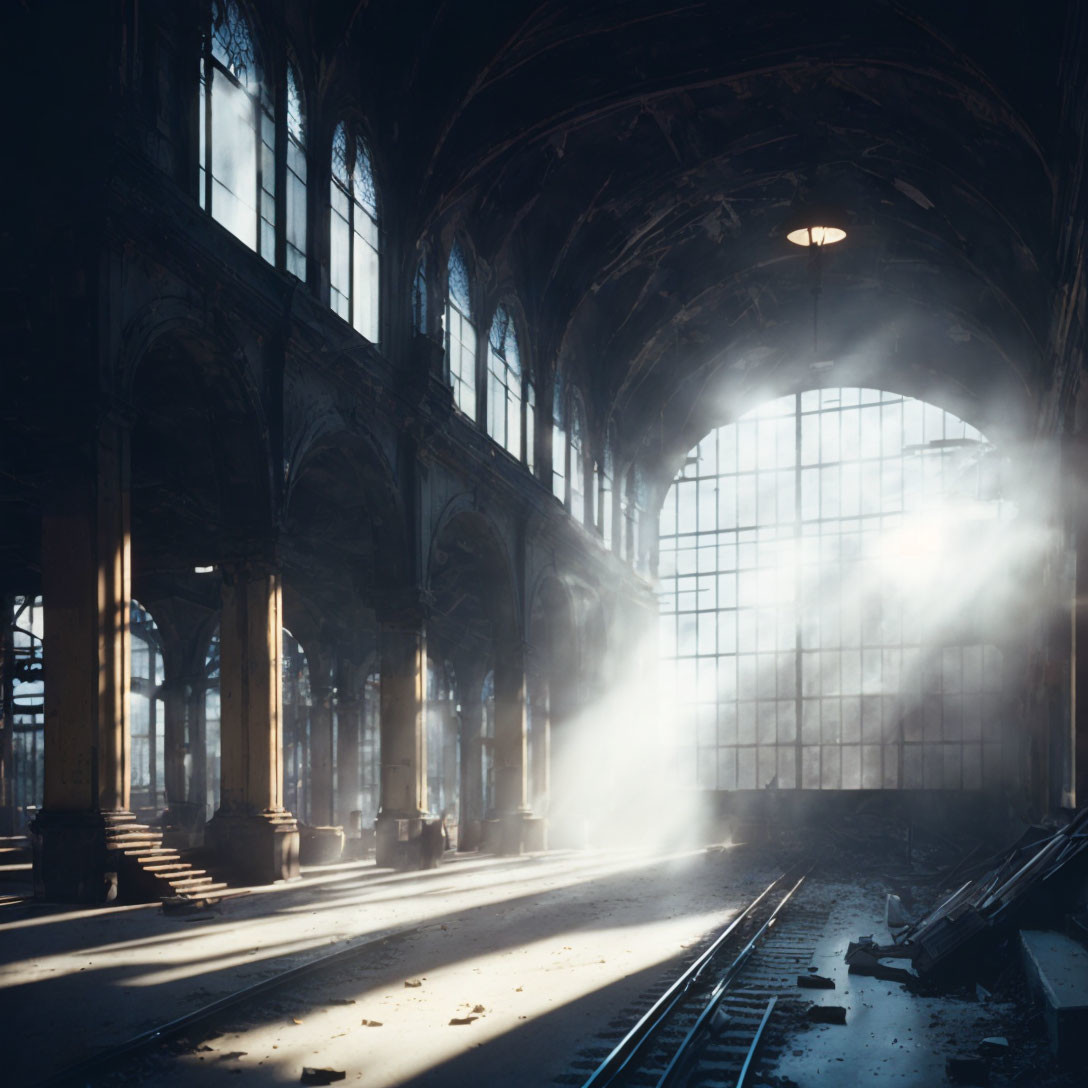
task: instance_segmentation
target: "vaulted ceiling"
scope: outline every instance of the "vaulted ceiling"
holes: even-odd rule
[[[374,139],[389,149],[386,171],[414,187],[417,234],[458,226],[472,237],[483,280],[516,288],[532,326],[534,358],[547,369],[557,362],[580,373],[598,419],[614,411],[628,442],[655,442],[661,452],[688,447],[707,427],[742,408],[747,398],[815,383],[877,383],[937,399],[984,427],[1024,427],[1046,383],[1046,346],[1053,299],[1052,230],[1059,54],[1066,4],[850,0],[836,3],[615,0],[492,4],[432,3],[430,20],[416,5],[377,1],[311,10],[311,35],[351,50],[370,86]],[[846,211],[850,236],[827,254],[820,305],[820,346],[814,351],[812,283],[806,253],[786,242],[781,226],[796,201],[817,192]]]

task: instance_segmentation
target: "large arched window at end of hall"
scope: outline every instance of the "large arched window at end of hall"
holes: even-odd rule
[[[306,196],[307,177],[305,117],[297,74],[293,66],[289,63],[286,70],[287,136],[286,173],[286,270],[301,280],[306,280],[307,205]]]
[[[471,314],[471,289],[468,268],[459,244],[454,243],[449,256],[447,300],[444,317],[446,354],[450,380],[456,406],[471,419],[476,420],[476,333]]]
[[[378,205],[370,155],[364,142],[341,123],[335,129],[332,148],[332,172],[330,192],[330,304],[333,310],[373,344],[379,340],[379,283],[380,277]]]
[[[200,85],[199,132],[200,205],[239,239],[274,264],[275,258],[275,119],[273,95],[260,71],[252,34],[236,0],[213,0],[211,25],[205,39]]]
[[[1001,653],[970,619],[1000,573],[987,566],[989,555],[1009,557],[1002,544],[1015,508],[986,490],[983,453],[989,448],[978,431],[939,407],[871,388],[818,389],[775,400],[706,436],[690,453],[665,498],[660,517],[659,561],[662,653],[678,708],[672,730],[682,781],[708,789],[797,788],[851,789],[914,788],[972,789],[1000,784],[1007,772]]]
[[[522,371],[516,334],[510,313],[500,305],[493,319],[488,339],[487,429],[490,436],[516,458],[522,457]]]

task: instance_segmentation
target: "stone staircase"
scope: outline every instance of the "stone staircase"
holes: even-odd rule
[[[228,886],[224,883],[218,883],[206,870],[194,868],[190,863],[183,860],[177,850],[162,845],[162,832],[138,822],[132,813],[112,813],[106,815],[107,829],[107,849],[116,865],[118,899],[130,902],[146,902],[158,899],[216,899]]]

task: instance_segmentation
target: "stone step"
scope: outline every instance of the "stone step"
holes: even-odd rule
[[[1058,932],[1024,930],[1020,934],[1023,965],[1032,991],[1042,1004],[1051,1050],[1062,1064],[1070,1065],[1081,1062],[1088,1056],[1088,949],[1072,938]]]
[[[168,879],[167,882],[176,894],[187,893],[191,893],[197,891],[202,891],[214,882],[210,876],[202,876],[185,879]]]

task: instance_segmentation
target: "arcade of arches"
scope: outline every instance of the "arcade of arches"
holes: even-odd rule
[[[1033,21],[1031,64],[996,31],[983,43],[936,6],[840,4],[858,42],[838,48],[790,4],[752,5],[727,29],[717,6],[515,4],[493,18],[430,4],[423,39],[405,5],[218,0],[139,0],[99,18],[75,3],[49,32],[65,75],[40,89],[41,122],[17,117],[12,139],[40,149],[40,182],[24,191],[3,238],[4,393],[0,397],[0,618],[3,670],[0,833],[32,835],[38,896],[92,902],[114,894],[104,848],[133,817],[231,883],[295,877],[300,858],[375,853],[378,865],[429,867],[448,849],[514,854],[604,838],[649,775],[663,812],[712,813],[748,792],[971,794],[1029,820],[1069,813],[1088,795],[1088,719],[1076,688],[1084,670],[1083,281],[1086,80],[1072,58],[1085,21],[1071,3]],[[786,241],[782,223],[819,199],[841,208],[847,237],[812,258]],[[13,39],[42,40],[44,4],[11,13]],[[78,201],[68,191],[73,159],[85,172]]]

